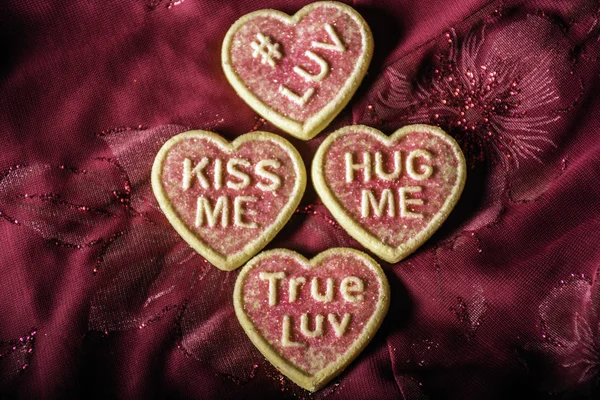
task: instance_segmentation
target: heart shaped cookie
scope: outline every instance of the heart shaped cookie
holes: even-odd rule
[[[274,10],[261,10],[245,15],[234,23],[226,35],[222,49],[222,65],[227,78],[238,94],[257,112],[283,130],[303,140],[308,140],[316,135],[329,124],[348,102],[359,85],[366,72],[373,53],[373,42],[369,27],[360,15],[349,6],[337,2],[325,1],[313,3],[303,8],[293,16]]]
[[[343,228],[364,246],[388,262],[395,263],[413,252],[431,236],[446,219],[461,195],[466,179],[466,168],[463,154],[455,140],[438,127],[424,125],[412,125],[403,127],[389,137],[370,127],[357,125],[345,127],[333,133],[325,139],[316,152],[312,168],[312,177],[316,190],[323,202]]]
[[[165,143],[156,156],[152,171],[152,187],[161,208],[177,232],[197,251],[221,270],[232,270],[240,266],[265,246],[277,233],[293,214],[303,194],[306,183],[306,172],[300,155],[288,141],[276,135],[266,132],[253,132],[241,136],[230,143],[212,132],[196,130],[179,134]]]
[[[309,260],[292,251],[280,249],[263,252],[247,263],[238,276],[234,291],[235,312],[242,326],[254,344],[272,364],[299,386],[312,391],[318,390],[338,374],[364,349],[379,327],[389,307],[389,286],[383,271],[373,259],[360,251],[344,248],[332,248]]]

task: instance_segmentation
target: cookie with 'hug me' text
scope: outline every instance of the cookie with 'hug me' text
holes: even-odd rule
[[[152,187],[161,209],[177,232],[197,251],[215,266],[223,270],[232,270],[240,266],[264,247],[278,233],[294,212],[303,194],[306,184],[306,171],[300,155],[287,140],[268,132],[255,132],[244,134],[230,143],[215,133],[197,130],[179,134],[166,142],[156,156],[152,171]]]
[[[457,202],[463,190],[466,178],[466,168],[464,156],[455,140],[438,127],[426,125],[409,125],[398,130],[389,137],[377,130],[366,126],[358,125],[342,128],[328,136],[322,143],[315,154],[311,173],[316,190],[323,202],[343,228],[365,247],[383,259],[391,263],[397,262],[413,252],[430,237],[446,219]]]

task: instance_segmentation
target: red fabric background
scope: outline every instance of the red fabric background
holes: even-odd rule
[[[383,264],[392,287],[392,302],[388,316],[371,344],[343,374],[315,395],[302,390],[278,373],[249,342],[234,317],[231,295],[237,272],[224,273],[207,264],[176,236],[154,201],[148,182],[152,158],[164,140],[188,128],[213,130],[230,139],[253,129],[281,132],[258,117],[231,89],[220,67],[220,44],[230,24],[245,13],[268,7],[294,14],[306,1],[248,1],[172,0],[81,2],[7,0],[0,11],[0,234],[0,397],[47,398],[91,397],[152,398],[404,398],[501,399],[517,396],[532,398],[598,398],[600,394],[600,233],[600,146],[598,136],[600,49],[600,7],[596,1],[356,1],[352,3],[374,30],[375,55],[367,77],[350,104],[323,133],[307,143],[292,138],[308,166],[317,146],[330,131],[351,123],[365,123],[389,133],[409,122],[437,123],[458,139],[469,160],[469,176],[462,200],[441,230],[412,256],[395,265]],[[336,225],[309,185],[300,209],[268,248],[287,247],[310,257],[334,245],[362,248]],[[482,65],[501,77],[487,90]],[[464,78],[473,68],[478,77],[473,85]],[[477,103],[464,115],[464,104]]]

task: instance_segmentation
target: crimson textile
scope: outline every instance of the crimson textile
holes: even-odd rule
[[[5,0],[0,15],[0,238],[0,398],[246,398],[413,399],[600,398],[600,96],[600,5],[594,0],[532,1],[437,0],[355,1],[349,4],[362,14],[374,32],[375,52],[369,73],[351,102],[325,131],[307,143],[290,137],[256,115],[232,90],[221,69],[221,43],[229,26],[239,17],[257,9],[274,8],[292,14],[308,2],[267,0],[237,1],[195,0],[59,1]],[[389,134],[407,123],[426,123],[440,126],[457,139],[468,161],[468,179],[461,200],[441,230],[411,256],[395,265],[382,263],[391,285],[391,306],[383,325],[367,348],[343,373],[315,395],[300,389],[269,364],[247,339],[234,314],[232,294],[238,271],[223,272],[210,265],[177,235],[159,209],[150,187],[150,170],[155,153],[172,136],[191,128],[215,131],[230,140],[250,130],[267,130],[289,138],[309,166],[318,145],[335,129],[360,122]],[[306,195],[293,217],[267,248],[288,248],[309,257],[334,246],[363,248],[339,227],[308,184]]]

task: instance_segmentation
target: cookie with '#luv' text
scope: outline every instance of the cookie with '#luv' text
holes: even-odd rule
[[[344,4],[331,1],[311,3],[292,16],[275,10],[261,10],[245,15],[235,22],[226,34],[222,48],[222,65],[227,79],[241,98],[257,112],[283,130],[300,139],[307,140],[315,136],[330,123],[349,101],[365,75],[373,53],[373,42],[370,29],[361,16],[352,8]]]
[[[303,194],[306,184],[306,172],[300,155],[288,141],[276,135],[265,132],[255,132],[244,134],[230,143],[213,132],[196,130],[179,134],[166,142],[156,156],[152,171],[152,188],[161,208],[176,231],[198,252],[219,269],[228,271],[237,268],[258,252],[277,234],[294,212]]]
[[[352,360],[364,349],[379,327],[389,308],[389,286],[383,271],[373,259],[359,251],[346,248],[332,248],[309,260],[294,251],[278,249],[263,252],[248,262],[241,271],[237,279],[234,291],[234,305],[236,314],[243,328],[253,343],[272,364],[298,385],[310,391],[316,391],[345,369]]]
[[[333,133],[325,139],[316,152],[312,168],[312,177],[315,188],[323,202],[343,228],[365,247],[386,261],[395,263],[413,252],[430,237],[446,219],[461,195],[466,179],[466,167],[463,154],[455,140],[438,127],[426,125],[412,125],[403,127],[389,137],[377,130],[366,126],[357,125],[345,127]]]

